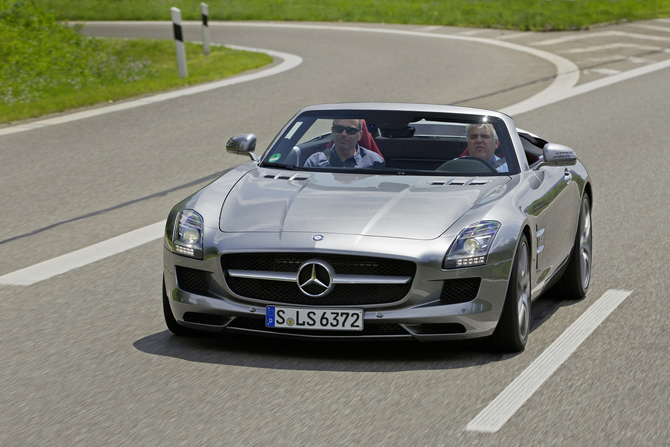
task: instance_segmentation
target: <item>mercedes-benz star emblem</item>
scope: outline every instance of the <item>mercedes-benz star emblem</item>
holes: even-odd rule
[[[302,264],[298,270],[297,281],[298,286],[304,295],[315,298],[324,296],[331,292],[334,286],[333,280],[334,270],[327,262],[316,259],[310,259]]]

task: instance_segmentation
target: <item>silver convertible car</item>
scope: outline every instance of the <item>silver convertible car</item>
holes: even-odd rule
[[[589,288],[592,254],[591,223],[592,189],[590,177],[573,150],[516,128],[511,117],[494,111],[437,105],[357,103],[312,106],[299,111],[278,134],[261,157],[255,156],[256,136],[242,133],[228,140],[227,151],[251,158],[175,206],[168,215],[164,240],[163,305],[167,327],[175,334],[188,335],[204,331],[254,334],[288,338],[358,340],[367,339],[436,341],[488,337],[496,350],[507,352],[523,351],[530,333],[531,302],[550,289],[569,300],[583,297]]]

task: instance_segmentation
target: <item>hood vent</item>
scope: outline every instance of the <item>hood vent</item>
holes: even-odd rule
[[[432,185],[442,185],[465,186],[465,185],[480,186],[485,185],[491,182],[491,179],[464,178],[451,178],[453,179],[437,180],[433,180],[429,183]]]
[[[282,171],[277,171],[279,172],[273,171],[275,172],[269,172],[263,175],[263,178],[271,179],[284,180],[292,180],[301,181],[308,180],[311,176],[311,174],[301,173],[294,173]]]

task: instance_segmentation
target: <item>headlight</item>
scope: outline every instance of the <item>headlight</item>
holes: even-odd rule
[[[203,219],[197,212],[190,210],[186,210],[179,212],[175,221],[173,237],[173,248],[175,253],[186,256],[198,259],[203,259],[203,239],[202,235],[203,229]]]
[[[480,265],[485,264],[488,253],[494,239],[501,225],[498,221],[482,221],[477,223],[473,224],[462,230],[450,248],[443,262],[443,268],[447,269]]]

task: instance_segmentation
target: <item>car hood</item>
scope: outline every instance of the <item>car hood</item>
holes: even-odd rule
[[[368,175],[302,172],[261,169],[251,170],[233,187],[224,202],[220,219],[220,230],[226,232],[308,232],[316,234],[329,233],[416,239],[433,239],[438,237],[475,204],[509,181],[511,177],[447,177]]]

